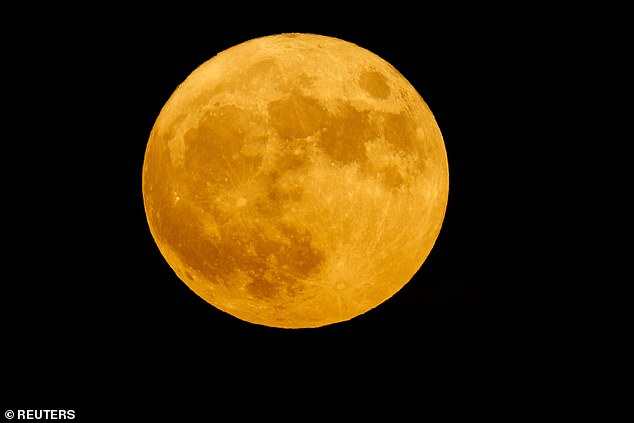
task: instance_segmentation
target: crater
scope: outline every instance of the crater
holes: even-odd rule
[[[376,71],[366,71],[360,74],[359,84],[361,88],[373,97],[381,99],[385,99],[389,96],[391,91],[386,79],[384,75]]]

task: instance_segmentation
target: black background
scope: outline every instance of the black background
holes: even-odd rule
[[[3,409],[75,409],[78,421],[120,420],[225,421],[355,421],[374,416],[390,421],[446,416],[461,420],[558,421],[592,412],[622,416],[624,392],[613,379],[624,370],[615,353],[624,347],[626,310],[610,303],[622,293],[615,267],[625,259],[618,248],[617,197],[610,188],[625,178],[618,146],[625,138],[616,125],[626,123],[625,113],[607,107],[627,98],[618,80],[625,75],[627,40],[619,8],[526,6],[467,7],[407,4],[246,4],[198,7],[181,1],[129,6],[3,6],[7,138],[3,140],[5,207],[12,217],[4,222],[9,244],[2,299]],[[148,135],[162,105],[193,69],[222,50],[251,38],[283,32],[313,32],[345,39],[373,51],[396,67],[418,90],[434,113],[444,136],[450,167],[450,198],[443,229],[430,256],[410,284],[380,307],[348,322],[311,330],[283,330],[247,324],[211,307],[180,282],[160,255],[146,224],[141,192],[141,171]],[[599,253],[608,260],[597,266]]]

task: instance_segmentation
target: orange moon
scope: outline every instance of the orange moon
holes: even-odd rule
[[[256,324],[285,328],[317,327],[348,320],[364,313],[389,299],[413,277],[429,254],[440,231],[448,199],[449,173],[443,138],[432,113],[416,90],[394,67],[370,51],[340,39],[312,34],[281,34],[254,39],[225,50],[198,67],[179,85],[162,109],[151,132],[143,164],[142,187],[145,210],[150,230],[164,258],[179,278],[208,303],[240,319]]]

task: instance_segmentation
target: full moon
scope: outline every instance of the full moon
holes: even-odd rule
[[[447,204],[449,180],[447,158],[443,138],[432,113],[416,90],[394,67],[370,51],[349,42],[327,36],[294,33],[269,36],[250,40],[221,52],[193,71],[166,102],[152,128],[143,163],[142,191],[149,228],[161,253],[179,278],[208,303],[240,319],[256,324],[284,328],[306,328],[323,326],[357,317],[389,299],[413,277],[429,254],[440,231]]]

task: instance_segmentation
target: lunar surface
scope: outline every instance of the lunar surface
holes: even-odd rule
[[[248,322],[282,328],[317,327],[351,319],[381,304],[405,285],[423,264],[439,234],[448,199],[448,165],[443,139],[433,115],[418,93],[396,69],[372,52],[337,38],[308,34],[283,34],[250,40],[222,52],[197,68],[175,91],[161,111],[151,132],[143,164],[143,197],[149,227],[159,249],[175,272],[196,294],[219,309]]]

